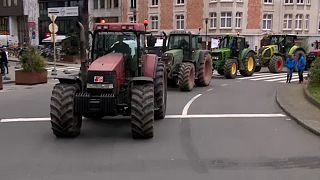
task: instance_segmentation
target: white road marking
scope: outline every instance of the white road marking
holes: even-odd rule
[[[263,77],[267,77],[274,76],[274,74],[267,73],[264,73],[260,74],[253,74],[253,76],[247,77],[237,78],[243,80],[247,79],[251,79]]]
[[[223,86],[228,86],[230,84],[223,84],[220,86],[225,87]]]
[[[44,121],[50,121],[50,118],[16,118],[14,119],[1,119],[0,121],[1,123],[16,122],[29,122]]]
[[[282,114],[200,114],[196,115],[166,115],[165,119],[169,119],[186,118],[271,118],[282,117],[286,117],[286,115]]]
[[[213,88],[211,88],[206,91],[209,92],[213,90]]]
[[[256,81],[261,80],[274,79],[278,78],[282,78],[286,76],[285,74],[279,74],[269,77],[263,77],[261,78],[249,79],[252,80]]]
[[[197,95],[190,100],[185,106],[183,109],[182,114],[183,115],[187,115],[188,111],[188,110],[191,105],[196,99],[202,95],[203,94],[199,94]]]
[[[185,114],[187,115],[166,115],[165,118],[168,119],[176,119],[195,118],[269,118],[286,117],[286,115],[282,114],[199,114],[189,115]],[[0,122],[1,123],[22,122],[39,122],[50,121],[50,118],[48,117],[44,118],[21,118],[5,119],[1,119]],[[289,120],[291,119],[287,119],[285,120]]]

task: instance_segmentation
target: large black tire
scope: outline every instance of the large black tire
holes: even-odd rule
[[[210,54],[208,53],[209,54],[205,54],[200,60],[199,69],[197,74],[197,80],[195,82],[197,86],[208,86],[210,84],[212,77],[213,72],[212,65],[212,58]]]
[[[224,67],[224,74],[225,78],[230,79],[235,79],[237,75],[238,69],[238,63],[236,59],[229,59],[227,60],[226,61]],[[235,70],[232,69],[235,68]]]
[[[179,83],[179,89],[182,91],[191,91],[193,88],[195,84],[195,69],[194,64],[187,62],[186,63],[182,63],[180,69],[179,76],[179,80],[178,85]]]
[[[256,66],[255,69],[254,73],[255,72],[260,72],[262,67],[261,66]]]
[[[245,69],[244,70],[240,70],[240,74],[245,77],[252,76],[255,71],[256,66],[255,57],[254,53],[251,52],[250,51],[244,59],[243,64]]]
[[[131,106],[131,123],[132,137],[135,139],[141,139],[152,138],[154,135],[154,84],[152,83],[144,83],[146,84],[141,84],[133,85],[132,89]]]
[[[74,101],[75,93],[80,91],[79,85],[75,84],[56,84],[53,89],[51,98],[50,111],[51,122],[53,133],[58,137],[74,137],[79,136],[82,122],[82,116],[75,113],[74,108]]]
[[[284,62],[282,57],[277,55],[274,55],[269,63],[269,64],[268,68],[271,73],[278,73],[282,72],[283,68]]]
[[[157,65],[156,73],[156,77],[154,83],[154,95],[155,101],[154,99],[155,106],[154,117],[156,120],[163,119],[164,119],[166,111],[167,93],[167,78],[164,63],[161,61],[159,61]]]

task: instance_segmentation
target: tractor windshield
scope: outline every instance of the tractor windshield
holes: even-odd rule
[[[237,42],[235,38],[228,37],[224,37],[221,41],[219,45],[220,48],[236,48],[237,46]]]
[[[188,48],[190,44],[189,40],[189,36],[187,35],[170,35],[169,41],[168,44],[168,48],[169,50],[174,49],[186,49]]]
[[[137,37],[134,33],[130,32],[122,33],[124,32],[99,32],[95,34],[95,38],[93,50],[94,49],[93,59],[97,59],[97,58],[107,54],[110,53],[120,53],[124,54],[124,55],[132,58],[136,55],[137,49]]]

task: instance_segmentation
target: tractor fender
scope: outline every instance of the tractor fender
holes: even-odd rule
[[[290,49],[288,54],[291,55],[293,55],[294,57],[295,52],[299,50],[303,51],[305,54],[306,52],[302,47],[295,45]]]
[[[246,48],[242,50],[240,54],[239,61],[239,65],[238,65],[240,70],[245,69],[244,65],[243,64],[245,58],[247,57],[248,53],[250,53],[250,52],[254,54],[255,56],[256,54],[256,52],[248,48]]]
[[[82,83],[81,79],[78,77],[58,77],[60,78],[56,78],[58,79],[59,83],[68,84],[78,84],[81,89],[84,88],[81,86],[85,83]]]
[[[153,83],[154,79],[150,77],[144,76],[140,76],[142,77],[133,77],[132,82],[134,84],[142,84],[149,83]]]
[[[142,56],[143,64],[143,75],[147,77],[153,78],[154,79],[156,75],[156,69],[158,60],[158,56],[153,54],[147,54]]]

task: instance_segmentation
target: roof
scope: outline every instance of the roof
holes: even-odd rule
[[[172,31],[171,30],[170,35],[188,35],[193,33],[189,32],[188,32],[184,30],[174,30],[176,31]]]

